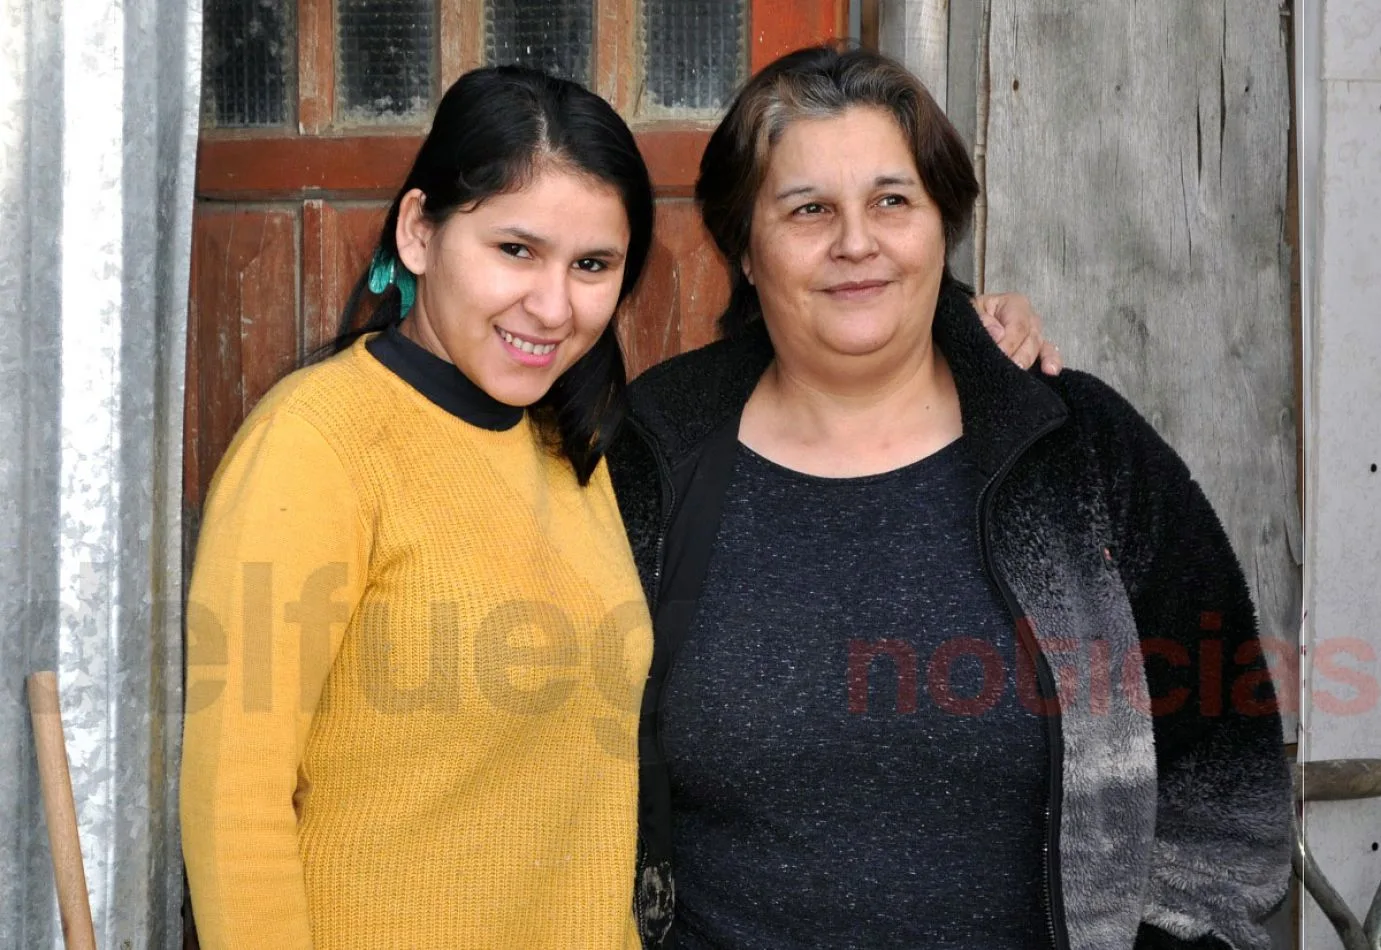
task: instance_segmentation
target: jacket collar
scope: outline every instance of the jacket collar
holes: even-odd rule
[[[966,288],[948,279],[941,287],[932,333],[936,344],[948,361],[959,393],[964,429],[978,465],[986,477],[996,473],[1017,450],[1035,434],[1062,421],[1068,412],[1062,400],[1032,371],[1020,370],[992,341],[971,304]],[[774,354],[763,321],[757,320],[734,339],[723,340],[660,364],[638,378],[630,387],[629,396],[633,418],[653,439],[673,467],[697,450],[701,444],[741,411]]]

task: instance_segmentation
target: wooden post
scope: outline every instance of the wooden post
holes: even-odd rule
[[[39,672],[28,677],[28,695],[43,802],[54,868],[55,883],[66,950],[97,950],[80,845],[77,821],[62,723],[56,674],[52,672]]]
[[[950,37],[950,0],[880,0],[877,32],[880,51],[899,60],[920,79],[941,109],[947,110],[948,80],[948,57]]]
[[[991,95],[991,70],[989,45],[991,29],[992,0],[983,0],[979,32],[980,44],[977,65],[975,124],[973,151],[973,163],[980,191],[974,205],[972,230],[973,248],[973,286],[979,294],[986,293],[987,257],[987,236],[989,207],[987,158]]]

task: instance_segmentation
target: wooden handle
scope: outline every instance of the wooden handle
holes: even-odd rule
[[[53,862],[56,889],[66,950],[97,950],[79,838],[77,819],[61,718],[56,673],[39,671],[28,678],[28,694],[44,808]]]
[[[1294,763],[1293,780],[1295,796],[1298,800],[1311,802],[1352,800],[1381,797],[1381,759],[1337,759]]]

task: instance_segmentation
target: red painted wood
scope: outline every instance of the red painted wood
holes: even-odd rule
[[[336,64],[334,36],[334,4],[329,0],[298,0],[298,128],[303,135],[314,135],[326,131],[333,124],[335,107]]]
[[[701,223],[693,202],[681,200],[660,202],[653,249],[641,285],[619,314],[620,333],[630,377],[669,357],[712,341],[715,337],[715,321],[728,300],[727,270]]]
[[[296,215],[293,209],[261,209],[211,208],[201,204],[195,212],[190,304],[185,446],[184,489],[189,505],[199,505],[221,456],[247,413],[268,388],[298,363]]]
[[[198,150],[197,196],[204,199],[257,201],[333,197],[360,199],[392,198],[404,180],[423,138],[418,135],[368,135],[319,137],[203,137]],[[669,197],[690,196],[709,129],[681,124],[661,123],[637,130],[637,138],[659,194]]]
[[[337,334],[344,306],[353,288],[367,266],[377,242],[387,206],[381,203],[343,205],[339,203],[319,200],[308,200],[303,206],[302,322],[302,351],[311,354]],[[366,306],[372,305],[373,296],[366,293]]]
[[[847,0],[752,0],[750,26],[750,68],[755,73],[780,56],[796,49],[847,36]]]

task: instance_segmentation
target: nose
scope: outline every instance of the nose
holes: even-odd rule
[[[834,255],[839,258],[853,261],[866,259],[877,252],[878,245],[865,208],[842,208],[837,218],[838,228],[832,250]]]
[[[551,267],[543,271],[524,299],[524,308],[546,329],[556,329],[568,323],[572,316],[572,307],[568,284],[568,274],[564,267]]]

